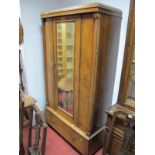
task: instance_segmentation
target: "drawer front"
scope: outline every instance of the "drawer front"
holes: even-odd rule
[[[85,155],[88,153],[88,141],[84,138],[78,133],[69,126],[63,121],[56,116],[50,111],[46,110],[46,119],[49,124],[59,133],[73,146],[80,152]]]

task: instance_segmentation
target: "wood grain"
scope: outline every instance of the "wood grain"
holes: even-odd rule
[[[124,137],[125,128],[124,123],[126,118],[121,115],[117,117],[115,124],[114,129],[112,133],[112,138],[110,144],[110,153],[111,155],[116,154],[120,151],[120,148],[122,148]],[[119,111],[125,112],[126,114],[130,114],[134,115],[134,112],[119,105],[120,104],[116,104],[114,105],[107,110],[106,109],[107,116],[108,114],[107,121],[107,127],[109,132],[109,127],[111,126],[113,113]],[[135,149],[135,144],[133,144],[130,150],[134,155]]]
[[[107,104],[111,104],[112,97],[110,93],[113,89],[116,67],[116,63],[118,51],[119,39],[121,20],[121,13],[119,10],[110,8],[100,4],[92,4],[84,7],[67,9],[43,14],[42,17],[45,36],[44,43],[45,57],[46,73],[47,100],[48,104],[46,107],[46,114],[47,122],[78,150],[84,155],[91,154],[101,147],[103,130],[105,126],[105,115],[104,111]],[[73,117],[64,112],[61,108],[58,108],[58,95],[57,91],[58,87],[57,70],[55,66],[50,69],[50,63],[47,62],[52,59],[53,64],[55,64],[57,60],[57,49],[56,26],[57,23],[71,22],[75,22],[74,51],[74,75],[73,79],[74,109]],[[74,142],[77,137],[84,140],[81,142]]]
[[[81,38],[81,45],[80,60],[80,64],[79,68],[80,72],[79,77],[80,77],[79,90],[79,126],[83,131],[88,132],[89,132],[90,117],[91,113],[90,108],[91,101],[92,91],[91,92],[93,85],[92,81],[93,79],[92,74],[94,73],[94,69],[92,68],[94,66],[94,53],[93,49],[94,27],[94,23],[93,14],[82,15],[81,25],[81,29],[82,33]],[[91,67],[89,66],[93,66]]]
[[[101,127],[106,121],[106,116],[103,112],[104,109],[107,109],[108,106],[112,104],[112,95],[115,78],[116,68],[119,44],[119,36],[120,32],[121,20],[120,18],[113,17],[102,14],[101,19],[99,42],[98,53],[96,53],[98,56],[98,64],[96,70],[97,70],[96,75],[95,95],[94,102],[94,114],[93,120],[92,131],[94,131]]]
[[[41,14],[42,19],[43,18],[54,17],[68,15],[78,14],[91,13],[97,12],[106,14],[114,16],[121,17],[122,15],[122,14],[121,10],[108,6],[104,5],[100,3],[91,3],[93,4],[88,4],[81,6],[75,6],[63,9],[56,10],[49,12],[45,12]]]
[[[45,78],[47,79],[46,84],[47,103],[52,107],[54,107],[54,101],[53,103],[54,93],[54,79],[53,77],[54,73],[53,66],[54,68],[53,61],[54,63],[53,50],[54,50],[53,47],[53,39],[52,35],[53,35],[52,23],[52,19],[47,19],[45,23],[43,23],[43,28],[44,28],[43,30],[44,34],[43,34],[45,38],[44,39],[44,51],[45,49],[44,56],[45,70],[46,75]]]

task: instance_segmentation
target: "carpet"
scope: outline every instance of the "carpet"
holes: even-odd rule
[[[46,144],[46,148],[45,155],[80,155],[80,153],[79,153],[71,146],[58,134],[52,129],[49,127],[48,126],[47,133]],[[28,134],[28,130],[29,129],[25,128],[23,130],[23,140],[25,151],[25,155],[28,155],[27,149],[28,150],[27,146]],[[35,135],[34,130],[33,128],[32,130],[32,144],[34,144]],[[99,151],[94,154],[96,155],[102,155],[102,149],[99,150]],[[42,133],[42,128],[41,131]]]

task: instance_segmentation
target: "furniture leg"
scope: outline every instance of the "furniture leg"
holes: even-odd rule
[[[24,155],[24,151],[23,140],[23,119],[24,115],[23,117],[24,109],[23,111],[24,107],[23,109],[23,104],[18,105],[20,106],[19,115],[20,116],[19,119],[20,125],[19,123],[20,131],[19,137],[20,143],[20,148],[19,153],[20,155]]]
[[[47,128],[44,128],[43,133],[42,148],[42,155],[45,155],[45,150],[46,144],[46,140]]]
[[[33,113],[33,108],[31,106],[29,109],[29,127],[28,131],[29,129],[28,133],[29,131],[28,138],[28,148],[32,147],[31,146],[31,142],[32,132],[32,127]]]

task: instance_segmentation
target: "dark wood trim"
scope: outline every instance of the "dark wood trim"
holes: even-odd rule
[[[122,71],[120,86],[118,98],[117,103],[123,106],[125,106],[133,110],[134,110],[134,107],[129,107],[124,104],[125,102],[127,91],[129,81],[129,77],[131,66],[133,54],[133,52],[135,45],[135,0],[131,0],[130,5],[130,9],[128,22],[127,33],[125,48],[124,55],[124,59]]]

